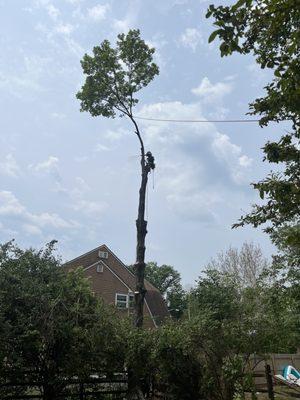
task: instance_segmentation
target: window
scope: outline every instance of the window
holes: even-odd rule
[[[124,294],[117,293],[116,296],[115,305],[116,303],[117,308],[124,309],[128,309],[126,308],[132,309],[134,306],[134,293]]]
[[[128,308],[127,307],[127,295],[125,294],[118,294],[117,292],[116,297],[116,304],[117,308],[124,309]]]
[[[99,258],[108,259],[108,252],[104,251],[100,251],[98,252]]]
[[[103,271],[103,264],[97,264],[96,269],[97,273],[102,273]]]
[[[128,304],[129,308],[134,308],[134,300],[135,300],[134,298],[134,294],[130,293],[128,296]]]

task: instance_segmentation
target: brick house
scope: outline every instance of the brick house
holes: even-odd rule
[[[119,314],[125,316],[132,314],[134,301],[135,277],[116,255],[105,245],[102,245],[64,264],[69,271],[79,267],[83,267],[86,277],[90,279],[92,291],[103,299],[105,303],[116,306]],[[147,290],[144,307],[144,326],[151,328],[156,327],[162,323],[169,315],[164,299],[158,290],[151,284],[145,280],[145,286]]]

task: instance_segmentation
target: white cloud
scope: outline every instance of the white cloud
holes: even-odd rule
[[[60,24],[56,26],[55,31],[58,33],[69,36],[73,31],[74,29],[74,26],[71,24],[67,23],[65,24]]]
[[[201,32],[195,28],[187,28],[182,34],[180,37],[180,43],[185,47],[189,48],[194,52],[195,52],[199,44],[205,43],[204,42]]]
[[[183,124],[142,121],[143,131],[145,135],[146,147],[152,150],[159,168],[156,174],[157,187],[164,196],[169,206],[175,213],[184,217],[206,222],[219,219],[216,213],[217,204],[224,201],[221,194],[226,198],[225,192],[238,192],[241,185],[250,180],[248,176],[251,163],[251,159],[243,153],[241,147],[232,142],[228,136],[220,133],[212,123],[199,124],[195,123]],[[144,107],[139,112],[140,116],[168,119],[204,120],[202,107],[200,103],[183,104],[177,101],[152,104]]]
[[[151,143],[159,143],[167,145],[180,145],[192,140],[198,136],[208,136],[211,130],[211,124],[194,125],[190,124],[188,125],[154,122],[146,122],[142,121],[142,123],[146,125],[146,140]],[[171,102],[162,102],[149,105],[142,108],[138,114],[141,116],[152,118],[171,119],[181,119],[185,120],[194,119],[204,119],[201,105],[198,103],[193,103],[185,104],[179,101],[173,101]]]
[[[81,156],[76,156],[74,157],[74,161],[78,163],[83,163],[89,160],[89,157],[85,155],[79,155]]]
[[[87,200],[81,199],[74,203],[73,208],[75,211],[79,211],[88,216],[97,219],[101,218],[103,216],[103,212],[107,209],[107,205],[105,202],[99,201],[98,202]]]
[[[59,163],[59,159],[54,156],[50,156],[45,160],[35,164],[32,164],[28,165],[28,169],[35,175],[42,177],[46,176],[50,176],[54,180],[56,184],[60,183],[62,179],[60,174]]]
[[[58,173],[59,169],[59,160],[57,157],[53,156],[49,156],[47,160],[41,162],[36,164],[31,164],[29,165],[29,169],[34,171],[38,173]]]
[[[124,18],[126,19],[119,20],[115,20],[113,24],[115,31],[123,33],[127,33],[133,26],[133,23],[130,18]]]
[[[201,82],[199,86],[193,89],[192,88],[192,93],[199,97],[206,103],[220,103],[225,95],[231,93],[233,88],[233,84],[229,81],[230,82],[219,82],[212,84],[208,78],[204,77]]]
[[[184,5],[188,3],[188,0],[174,0],[173,3],[174,7],[176,5]]]
[[[0,191],[0,215],[5,216],[17,216],[26,213],[24,206],[22,206],[15,196],[9,191]]]
[[[89,192],[92,190],[85,180],[81,177],[76,177],[75,182],[76,180],[76,185],[69,193],[72,200],[74,200],[74,198],[77,202],[79,198],[80,199]]]
[[[121,127],[119,127],[113,130],[107,130],[104,134],[104,138],[112,142],[118,141],[122,139],[124,136],[129,134],[129,132],[125,129]]]
[[[65,42],[69,51],[74,54],[77,58],[79,57],[81,58],[84,52],[84,48],[76,41],[72,38],[68,36],[65,37]]]
[[[239,157],[239,163],[242,167],[246,167],[251,166],[251,165],[253,161],[252,159],[245,155]]]
[[[5,74],[0,71],[0,87],[3,87],[9,91],[10,93],[19,98],[22,97],[22,92],[23,94],[26,90],[28,94],[29,93],[36,92],[40,92],[42,89],[40,85],[33,79],[29,76],[28,76],[21,74],[18,76],[9,75]]]
[[[40,94],[45,91],[44,84],[44,80],[40,78],[44,77],[45,71],[48,71],[48,63],[52,61],[50,57],[42,57],[35,55],[24,55],[22,60],[20,56],[19,68],[12,70],[12,69],[0,71],[0,87],[3,87],[9,93],[19,98],[25,99],[27,100],[37,93]]]
[[[98,152],[103,152],[103,151],[105,152],[110,150],[111,149],[107,146],[103,144],[99,143],[96,146],[95,151]]]
[[[22,227],[25,232],[30,235],[42,235],[42,230],[38,227],[34,225],[28,224],[24,224]]]
[[[51,112],[51,116],[52,118],[61,120],[66,118],[66,114],[57,112],[53,112],[52,114]]]
[[[51,4],[52,3],[46,5],[46,9],[51,19],[56,20],[58,20],[56,19],[60,16],[60,12],[59,9],[54,6],[55,5]]]
[[[160,34],[156,34],[152,39],[153,40],[145,40],[146,44],[150,47],[155,49],[155,52],[153,56],[155,62],[159,67],[161,73],[163,69],[164,71],[167,64],[162,54],[162,50],[168,43],[168,42],[164,37],[164,36]]]
[[[109,9],[109,4],[99,4],[87,10],[88,14],[88,15],[92,20],[97,21],[104,20]]]
[[[113,27],[116,32],[119,33],[127,33],[129,29],[137,28],[136,27],[137,20],[139,12],[139,11],[141,7],[141,0],[132,0],[129,4],[127,8],[127,12],[123,19],[115,19],[113,23]]]
[[[237,184],[245,183],[246,176],[243,174],[243,170],[251,166],[253,160],[246,155],[242,155],[242,151],[241,147],[235,144],[231,143],[230,139],[227,135],[218,133],[212,143],[212,148],[216,157],[227,164],[227,167],[230,172],[233,179]]]
[[[98,221],[102,218],[104,211],[108,208],[108,204],[104,201],[100,200],[95,201],[87,198],[90,193],[94,194],[89,184],[81,177],[76,177],[76,185],[70,190],[63,188],[59,183],[56,191],[64,194],[68,196],[68,205],[70,209],[77,211],[75,212],[80,213],[81,217],[85,216],[94,220],[92,221]]]
[[[13,218],[22,225],[22,226],[28,233],[28,229],[34,230],[38,233],[38,229],[47,229],[51,228],[58,229],[73,229],[78,225],[73,221],[68,221],[60,217],[58,214],[45,212],[39,214],[35,214],[28,211],[25,206],[20,203],[20,202],[12,192],[8,191],[0,191],[0,216],[8,218]]]
[[[195,220],[205,222],[211,222],[217,219],[214,209],[215,205],[220,201],[220,195],[218,195],[212,190],[207,190],[207,188],[201,188],[201,176],[203,173],[202,166],[186,158],[184,162],[181,156],[181,161],[171,162],[164,161],[162,165],[160,165],[162,178],[158,181],[159,189],[164,193],[168,206],[178,215],[186,219]]]
[[[65,0],[66,2],[71,4],[76,5],[82,2],[84,0]]]
[[[50,1],[51,0],[34,0],[35,5],[37,6],[44,7],[48,5]]]
[[[46,227],[48,226],[59,229],[62,228],[72,228],[76,225],[74,222],[68,221],[62,218],[58,215],[54,213],[49,213],[45,212],[47,213],[35,214],[29,214],[30,216],[30,221],[41,227]]]
[[[47,70],[47,65],[50,61],[50,57],[42,57],[34,55],[28,56],[27,55],[23,57],[23,62],[19,62],[18,68],[13,73],[9,70],[0,71],[0,87],[4,87],[7,91],[11,93],[15,96],[20,98],[24,98],[28,99],[35,92],[40,92],[44,91],[44,87],[40,83],[41,78]]]
[[[7,154],[4,160],[0,161],[0,174],[5,175],[3,176],[15,177],[19,176],[20,172],[20,168],[17,162],[13,156],[12,154]]]

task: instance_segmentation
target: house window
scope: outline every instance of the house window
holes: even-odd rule
[[[118,294],[117,292],[116,297],[116,304],[117,308],[124,309],[128,308],[127,307],[127,295],[125,294]]]
[[[128,297],[128,304],[129,308],[134,308],[134,299],[135,301],[134,296],[134,294],[129,294]]]
[[[116,296],[115,305],[116,303],[117,308],[124,309],[130,308],[130,309],[134,307],[134,293],[124,294],[117,293]]]
[[[96,269],[97,273],[102,273],[103,271],[103,264],[97,264]]]

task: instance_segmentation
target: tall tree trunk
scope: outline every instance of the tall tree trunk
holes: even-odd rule
[[[145,221],[146,195],[148,175],[151,170],[155,168],[154,158],[150,152],[145,153],[144,146],[137,123],[136,122],[131,114],[128,115],[135,126],[135,132],[139,139],[141,152],[141,183],[139,191],[138,216],[136,221],[137,237],[135,271],[135,306],[134,319],[133,323],[136,328],[142,328],[144,316],[143,314],[144,302],[146,291],[144,283],[145,267],[145,239],[147,232],[147,221]],[[129,366],[128,369],[128,393],[127,398],[131,400],[136,399],[140,400],[144,398],[141,388],[141,383],[138,377],[138,373]]]
[[[136,285],[135,290],[135,316],[134,325],[137,327],[143,327],[143,314],[144,300],[146,292],[144,283],[145,265],[145,239],[147,232],[147,221],[145,221],[145,214],[146,192],[147,187],[148,175],[149,171],[146,165],[145,156],[141,160],[142,171],[142,175],[141,184],[139,192],[139,197],[138,216],[136,221],[137,233],[136,259],[135,268]]]
[[[139,328],[143,326],[143,314],[144,302],[146,291],[144,283],[145,267],[145,239],[147,232],[147,221],[145,221],[146,189],[147,190],[148,175],[151,170],[155,168],[154,158],[151,152],[145,153],[143,141],[137,124],[132,115],[129,115],[135,127],[135,132],[139,140],[141,148],[141,183],[139,193],[138,215],[136,220],[137,234],[136,259],[135,266],[135,303],[134,326]]]

